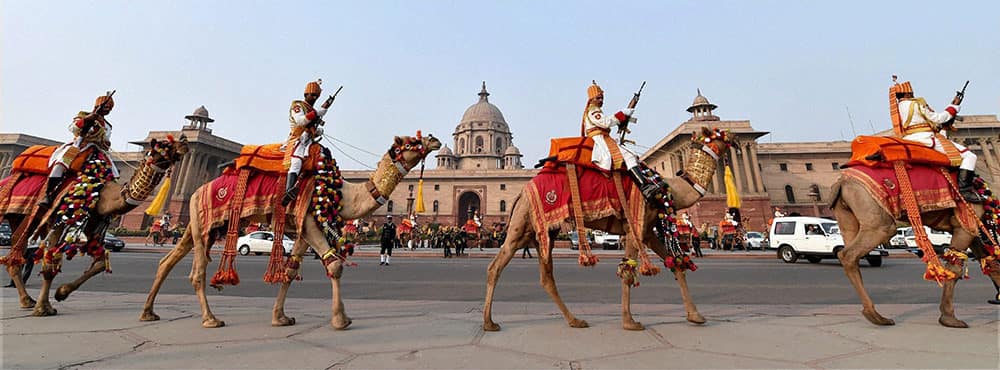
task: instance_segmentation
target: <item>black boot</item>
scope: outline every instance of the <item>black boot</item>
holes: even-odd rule
[[[49,177],[47,183],[46,191],[43,198],[39,203],[39,206],[43,208],[49,208],[52,204],[56,195],[56,192],[64,179],[61,177]]]
[[[973,181],[975,180],[976,176],[974,172],[969,170],[961,169],[958,172],[958,177],[959,183],[958,183],[960,195],[968,202],[973,203],[981,203],[985,200],[977,193],[973,187]]]
[[[629,173],[635,183],[639,188],[645,199],[652,203],[658,202],[660,200],[656,197],[661,194],[661,189],[644,175],[640,166],[635,166],[629,169]]]
[[[286,206],[296,199],[297,195],[297,188],[296,186],[298,174],[296,173],[289,173],[287,176],[286,185],[286,189],[284,197],[282,201],[282,206]]]

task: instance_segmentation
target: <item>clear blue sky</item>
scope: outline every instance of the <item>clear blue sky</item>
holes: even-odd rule
[[[245,1],[6,1],[0,5],[0,132],[19,132],[68,141],[67,125],[75,111],[89,110],[96,95],[117,88],[113,115],[115,150],[136,150],[125,142],[144,138],[146,131],[178,129],[194,108],[204,104],[217,121],[211,126],[215,134],[243,143],[279,142],[288,135],[287,110],[291,100],[300,98],[305,83],[321,76],[329,93],[339,84],[345,86],[328,118],[327,132],[372,152],[383,152],[394,134],[433,133],[451,146],[451,135],[466,107],[476,102],[481,80],[487,81],[491,101],[501,109],[528,164],[547,153],[548,137],[577,135],[588,83],[595,78],[605,88],[609,109],[623,106],[642,80],[649,81],[636,114],[640,122],[632,131],[639,144],[650,146],[689,117],[685,110],[699,88],[719,108],[715,113],[725,119],[749,119],[756,129],[772,132],[762,142],[850,140],[853,136],[845,109],[849,107],[858,134],[889,128],[886,95],[892,73],[914,82],[915,90],[940,110],[966,79],[971,80],[963,114],[998,114],[1000,108],[1000,2],[710,1],[565,2],[559,1],[335,1],[313,2]],[[349,154],[371,165],[376,158],[344,147]],[[338,154],[343,168],[362,168]]]

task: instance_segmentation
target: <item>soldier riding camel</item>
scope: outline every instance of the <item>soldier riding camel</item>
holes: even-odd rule
[[[281,205],[286,206],[297,197],[297,180],[304,161],[309,157],[309,146],[323,136],[323,118],[332,104],[335,95],[329,98],[318,108],[314,108],[315,103],[322,93],[321,85],[323,80],[317,78],[317,81],[310,82],[306,85],[304,93],[304,100],[296,100],[291,103],[289,114],[289,120],[291,124],[291,130],[285,148],[285,161],[288,165],[285,194]]]
[[[52,155],[49,160],[50,173],[44,196],[39,203],[41,207],[46,208],[50,207],[57,192],[64,180],[64,175],[78,155],[93,150],[101,151],[109,158],[110,141],[112,125],[105,118],[114,109],[113,91],[99,97],[95,101],[93,110],[89,112],[82,111],[77,114],[69,128],[74,136],[73,140],[59,147]],[[119,178],[119,173],[112,160],[109,164],[115,178]]]
[[[639,188],[646,199],[655,202],[656,196],[660,191],[659,187],[643,175],[639,163],[638,156],[626,148],[618,145],[610,135],[611,127],[625,128],[629,122],[634,120],[632,116],[634,112],[634,108],[625,108],[612,115],[605,115],[602,109],[604,102],[604,93],[600,86],[594,80],[588,88],[588,100],[581,128],[581,135],[593,138],[594,145],[592,153],[592,162],[597,166],[606,171],[626,169],[632,179]]]

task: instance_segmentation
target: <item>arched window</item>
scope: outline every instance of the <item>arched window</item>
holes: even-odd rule
[[[498,138],[496,139],[495,152],[498,154],[502,154],[503,146],[503,140],[502,138]]]
[[[435,200],[433,203],[433,206],[432,211],[436,213],[439,211],[439,201]]]
[[[394,202],[391,200],[390,199],[387,203],[387,213],[390,214],[393,212]]]
[[[507,205],[505,200],[501,200],[500,203],[500,212],[506,212],[506,207]]]
[[[482,153],[484,150],[484,140],[482,136],[477,136],[475,139],[475,148],[474,152],[477,153]]]
[[[810,191],[808,195],[813,198],[818,202],[822,201],[821,194],[819,187],[817,184],[812,184],[810,187]]]
[[[464,153],[465,151],[465,142],[464,138],[460,138],[458,143],[458,147],[459,153]]]
[[[795,203],[794,191],[791,185],[786,185],[785,188],[785,192],[787,200],[790,203]]]

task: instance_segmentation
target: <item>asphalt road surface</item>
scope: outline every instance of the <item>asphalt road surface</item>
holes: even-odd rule
[[[804,262],[787,264],[775,259],[700,259],[698,272],[689,273],[688,281],[696,304],[861,304],[836,260],[825,260],[819,264]],[[391,266],[379,266],[377,257],[352,258],[359,266],[346,268],[342,282],[344,299],[442,300],[447,301],[482,301],[485,291],[485,271],[491,259],[485,258],[394,258]],[[936,283],[922,280],[924,265],[916,258],[885,259],[883,267],[869,267],[862,261],[862,274],[875,303],[938,303],[942,292]],[[620,280],[615,276],[616,260],[608,258],[591,268],[579,267],[575,258],[555,259],[555,279],[561,295],[566,302],[620,303]],[[82,287],[81,291],[96,291],[148,293],[161,253],[114,253],[112,260],[113,273],[95,276]],[[540,286],[537,259],[522,259],[517,256],[502,273],[496,292],[496,301],[551,302],[550,298]],[[269,256],[250,256],[237,257],[237,266],[242,282],[239,286],[227,286],[221,293],[209,288],[209,295],[271,297],[278,289],[261,281]],[[678,288],[668,270],[655,277],[642,277],[640,286],[633,291],[633,303],[681,303]],[[321,264],[307,256],[303,264],[304,280],[293,283],[289,296],[299,298],[330,298],[331,288]],[[956,294],[956,302],[963,304],[982,304],[994,294],[994,288],[979,270],[977,262],[969,263],[972,279],[960,282]],[[160,293],[170,294],[194,294],[188,279],[192,259],[189,254],[172,272]],[[54,287],[78,277],[90,262],[89,258],[78,257],[71,261],[66,261]],[[41,278],[36,275],[29,280],[29,292],[36,294]],[[216,272],[218,259],[214,256],[207,278]]]

